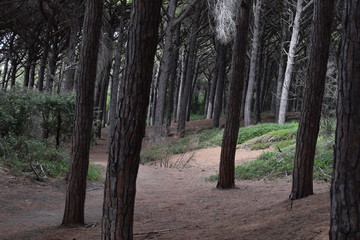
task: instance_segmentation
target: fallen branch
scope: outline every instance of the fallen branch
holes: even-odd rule
[[[155,234],[159,234],[172,231],[175,230],[177,230],[187,228],[187,226],[183,226],[185,227],[174,228],[166,229],[152,231],[146,232],[135,233],[132,235],[146,235]]]

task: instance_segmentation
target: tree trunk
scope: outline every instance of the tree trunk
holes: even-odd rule
[[[258,55],[258,50],[260,42],[260,20],[262,0],[257,0],[254,12],[254,26],[252,44],[252,49],[250,63],[249,76],[245,102],[244,111],[244,126],[250,126],[251,124],[251,112],[252,102],[254,91],[254,87],[256,79],[256,71]]]
[[[56,74],[56,70],[58,58],[58,53],[59,55],[58,48],[58,44],[56,40],[55,40],[52,46],[51,52],[51,56],[49,60],[48,68],[49,68],[46,81],[46,91],[48,92],[52,92]]]
[[[278,74],[276,84],[275,95],[273,99],[274,99],[274,111],[277,121],[279,112],[281,95],[282,91],[282,86],[284,78],[285,70],[285,44],[287,40],[288,36],[288,30],[287,21],[283,19],[281,19],[281,24],[282,30],[281,34],[280,51],[280,56],[278,68]],[[283,3],[283,11],[287,11],[288,7],[288,0],[284,0]]]
[[[155,142],[160,143],[161,138],[165,133],[163,126],[163,122],[164,114],[165,104],[168,82],[173,70],[172,65],[173,60],[174,56],[173,49],[174,26],[173,26],[175,18],[175,13],[177,4],[177,0],[170,0],[168,6],[168,13],[167,13],[169,20],[168,19],[165,35],[165,40],[161,66],[161,68],[158,87],[157,102],[155,113],[154,130]]]
[[[121,10],[120,21],[118,29],[118,41],[115,50],[115,56],[113,68],[113,72],[111,84],[110,102],[109,117],[110,132],[109,136],[114,131],[116,114],[117,112],[117,106],[119,87],[120,81],[121,75],[120,77],[122,62],[122,56],[124,52],[124,50],[123,46],[125,41],[124,38],[124,29],[125,25],[124,12],[126,5],[126,0],[122,0],[121,5]]]
[[[226,76],[226,60],[227,46],[223,45],[219,45],[219,55],[220,55],[219,59],[218,72],[218,76],[216,90],[214,104],[213,118],[212,119],[214,129],[219,127],[221,111],[222,109],[222,104],[224,88]]]
[[[146,1],[140,0],[133,0],[132,5],[129,34],[127,50],[127,60],[125,70],[124,80],[120,83],[119,104],[120,107],[117,116],[115,126],[115,130],[111,135],[110,142],[111,140],[108,166],[106,175],[102,224],[102,240],[113,239],[133,239],[133,225],[134,209],[136,189],[136,181],[140,159],[141,144],[145,133],[147,106],[148,107],[151,82],[158,35],[158,28],[160,20],[160,9],[162,4],[161,0]]]
[[[309,61],[307,69],[307,75],[303,103],[303,107],[301,112],[296,144],[296,150],[293,173],[293,178],[292,191],[290,197],[292,199],[298,199],[306,197],[313,194],[313,166],[317,140],[318,136],[321,113],[322,102],[324,93],[328,58],[331,32],[331,25],[333,17],[333,12],[334,0],[325,1],[319,0],[315,0],[313,20],[313,27],[311,35],[311,48],[309,56]]]
[[[251,1],[244,0],[240,1],[237,13],[236,26],[236,35],[234,41],[232,55],[232,69],[231,80],[229,90],[229,95],[227,115],[221,151],[219,173],[219,179],[217,184],[217,188],[225,189],[234,188],[235,186],[234,176],[235,162],[235,156],[237,139],[240,123],[240,114],[245,72],[245,62],[248,30],[249,24],[249,13],[251,6]]]
[[[65,64],[65,81],[64,88],[66,92],[68,92],[72,91],[74,87],[76,68],[77,68],[76,59],[76,49],[77,37],[79,29],[80,22],[79,19],[79,15],[80,7],[82,0],[76,0],[72,2],[74,2],[73,11],[71,17],[70,29],[69,36],[69,44],[67,52],[67,58]]]
[[[41,93],[44,89],[45,71],[46,69],[49,51],[49,47],[50,29],[48,25],[46,28],[44,44],[43,48],[43,52],[40,61],[40,67],[38,75],[38,89]]]
[[[166,131],[169,132],[172,119],[175,119],[174,108],[175,97],[176,95],[176,88],[177,75],[178,71],[177,72],[179,57],[179,49],[181,42],[181,33],[180,28],[181,30],[181,24],[178,24],[176,28],[176,37],[174,45],[176,48],[173,55],[174,55],[172,59],[172,69],[170,77],[169,96],[169,101],[167,107],[167,111]]]
[[[178,121],[177,131],[180,137],[185,137],[185,127],[187,116],[188,102],[190,101],[190,97],[193,78],[194,78],[195,70],[196,53],[197,45],[197,40],[198,30],[200,26],[200,21],[202,9],[202,5],[198,1],[195,6],[193,24],[190,33],[188,56],[184,87],[182,91],[180,102],[179,110]]]
[[[215,68],[212,75],[210,86],[208,101],[208,104],[206,118],[208,119],[212,119],[213,117],[215,96],[217,87],[218,76],[219,72],[220,57],[220,53],[221,43],[216,44],[217,46],[216,55],[216,59]]]
[[[360,48],[360,17],[359,12],[360,0],[349,0],[344,2],[343,15],[343,25],[341,50],[339,58],[339,70],[337,114],[337,124],[335,142],[336,143],[334,156],[335,158],[333,180],[331,188],[331,218],[330,231],[329,235],[331,240],[356,240],[360,239],[360,174],[360,153],[359,149],[360,141],[360,113],[359,109],[360,103],[360,54],[359,56]]]
[[[286,115],[288,103],[288,98],[290,87],[292,76],[294,62],[295,60],[296,48],[298,41],[299,31],[300,33],[301,16],[303,9],[303,0],[297,0],[296,12],[295,17],[293,24],[292,34],[289,49],[286,67],[284,81],[283,80],[282,91],[280,101],[279,111],[278,118],[278,123],[280,124],[284,124],[286,119]]]
[[[74,133],[72,151],[72,159],[69,176],[69,182],[66,195],[65,210],[62,225],[77,224],[84,224],[84,209],[86,189],[86,182],[89,159],[89,151],[91,136],[93,114],[94,96],[94,89],[96,74],[96,69],[99,45],[99,41],[101,26],[103,4],[103,0],[87,0],[84,18],[82,48],[80,56],[79,73],[79,80],[77,90],[76,108],[74,126]]]

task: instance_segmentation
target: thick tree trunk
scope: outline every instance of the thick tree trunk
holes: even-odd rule
[[[72,150],[72,159],[69,176],[69,182],[66,195],[65,210],[62,225],[77,224],[84,224],[84,209],[86,189],[86,182],[89,160],[89,151],[91,136],[94,100],[94,89],[96,74],[96,69],[99,45],[99,41],[101,26],[103,4],[103,0],[87,0],[84,21],[83,32],[82,48],[80,56],[79,73],[79,80],[77,88],[77,94],[74,127],[74,134]]]
[[[219,55],[218,73],[216,90],[214,102],[214,109],[213,113],[212,124],[214,128],[218,128],[219,127],[221,111],[222,109],[223,95],[225,82],[226,74],[226,60],[227,46],[223,45],[219,45]]]
[[[296,12],[295,17],[293,24],[292,34],[289,49],[286,67],[284,81],[283,80],[282,91],[280,101],[279,111],[278,118],[278,123],[280,124],[284,124],[286,119],[286,115],[288,103],[288,98],[290,87],[292,76],[294,61],[295,61],[296,47],[297,46],[300,29],[302,10],[303,12],[303,1],[305,0],[297,0]]]
[[[179,109],[178,122],[177,131],[180,137],[184,137],[185,133],[185,127],[187,116],[188,104],[190,100],[191,89],[195,71],[196,52],[197,46],[197,40],[198,30],[200,26],[200,21],[202,9],[202,5],[199,1],[195,6],[194,14],[193,23],[190,33],[189,45],[188,54],[188,58],[184,85],[180,101]]]
[[[254,87],[256,80],[256,72],[258,55],[258,51],[260,43],[260,20],[262,0],[257,0],[256,3],[254,13],[254,26],[252,43],[252,47],[250,63],[249,76],[247,89],[246,93],[246,97],[244,109],[244,126],[250,126],[251,124],[251,114],[252,102],[254,91]]]
[[[115,131],[111,134],[109,158],[105,184],[103,213],[102,226],[102,240],[116,239],[129,240],[133,239],[133,225],[134,209],[136,189],[136,180],[139,166],[141,145],[145,132],[146,118],[153,67],[158,35],[158,28],[160,20],[160,9],[162,4],[161,0],[144,1],[142,0],[133,0],[132,5],[127,52],[127,60],[125,70],[124,80],[120,83],[119,104],[120,107],[117,116],[115,126]]]
[[[313,25],[313,29],[311,35],[311,48],[309,56],[309,61],[307,69],[307,76],[305,88],[305,94],[303,100],[303,107],[301,112],[296,144],[296,150],[293,173],[293,178],[292,191],[290,197],[292,199],[298,199],[306,197],[313,194],[313,167],[320,120],[322,103],[324,92],[330,41],[331,31],[331,25],[333,17],[334,0],[325,1],[319,0],[315,0],[314,6]]]
[[[331,217],[330,240],[360,240],[360,154],[359,148],[360,142],[360,113],[359,109],[360,103],[360,54],[359,56],[360,48],[360,17],[359,12],[360,4],[360,0],[349,0],[344,2],[343,15],[343,26],[341,50],[339,58],[339,75],[338,88],[339,86],[337,109],[337,124],[335,142],[336,143],[334,156],[335,158],[333,180],[331,188]]]
[[[243,0],[239,3],[236,22],[236,35],[234,41],[232,55],[232,69],[228,105],[227,115],[221,151],[219,173],[219,179],[217,184],[217,188],[225,189],[234,188],[235,186],[234,174],[235,166],[235,156],[237,139],[240,123],[240,118],[241,102],[243,90],[245,70],[245,61],[248,29],[249,25],[249,13],[251,6],[251,1]]]

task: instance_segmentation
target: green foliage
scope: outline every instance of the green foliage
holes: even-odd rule
[[[31,99],[29,95],[15,92],[5,93],[0,94],[0,136],[17,135],[21,135],[25,133],[27,128],[30,121],[31,114],[34,110],[32,107]]]
[[[43,168],[46,175],[52,177],[56,177],[65,175],[68,170],[68,165],[69,159],[67,155],[61,152],[55,148],[49,145],[45,142],[40,140],[34,139],[29,139],[25,137],[13,137],[9,136],[11,137],[0,138],[0,162],[3,166],[8,168],[15,173],[19,174],[22,173],[26,173],[33,174],[30,165],[31,160],[33,164],[41,164]]]
[[[31,168],[30,164],[41,166],[46,176],[51,177],[65,177],[69,168],[69,155],[52,146],[41,140],[35,139],[29,139],[25,137],[19,137],[7,136],[9,137],[0,138],[0,165],[9,169],[13,174],[28,175],[33,177],[37,177]],[[101,172],[99,168],[90,164],[88,174],[88,181],[101,181]]]
[[[278,152],[267,152],[261,155],[260,157],[253,161],[236,167],[235,172],[236,178],[245,180],[250,179],[272,179],[287,176],[292,174],[293,167],[293,163],[295,156],[295,140],[292,145],[287,146],[282,149],[282,153]],[[334,143],[334,139],[333,136],[321,136],[318,140],[314,163],[314,179],[320,180],[325,179],[330,179],[331,177],[333,165],[333,151],[332,147]],[[286,142],[287,144],[291,142]]]
[[[292,123],[287,123],[283,125],[281,125],[273,123],[260,124],[247,127],[243,128],[240,128],[239,131],[237,143],[241,144],[247,141],[256,137],[258,137],[271,132],[270,137],[283,139],[287,139],[290,137],[285,135],[290,134],[292,134],[297,131],[298,124],[294,122],[290,122]],[[289,133],[288,129],[293,130]]]
[[[0,95],[0,136],[28,136],[39,135],[38,126],[41,126],[46,138],[48,137],[62,135],[71,135],[74,115],[75,103],[75,98],[74,94],[53,94],[39,93],[31,91],[27,92],[16,92],[13,91]]]

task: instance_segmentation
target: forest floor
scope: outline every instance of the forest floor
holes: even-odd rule
[[[186,154],[173,156],[160,162],[141,165],[138,174],[134,227],[134,239],[153,239],[174,240],[205,239],[220,240],[224,239],[233,240],[282,240],[286,239],[293,240],[328,239],[329,213],[329,183],[315,181],[314,186],[316,194],[305,199],[294,201],[288,200],[291,187],[291,178],[286,178],[273,181],[236,181],[237,189],[227,190],[219,190],[215,188],[216,182],[207,182],[205,178],[217,173],[220,153],[220,147],[216,147],[194,151]],[[0,169],[0,240],[75,240],[93,240],[101,239],[101,224],[103,193],[103,183],[88,183],[85,214],[86,227],[64,228],[60,226],[64,208],[66,183],[61,179],[55,179],[49,182],[38,182],[34,180],[9,174],[6,169]],[[90,161],[105,168],[107,160],[107,138],[105,133],[103,138],[96,145],[91,147]],[[236,155],[236,165],[253,159],[264,151],[253,151],[238,149]],[[203,127],[210,123],[204,121],[196,121],[187,125],[188,128]]]

